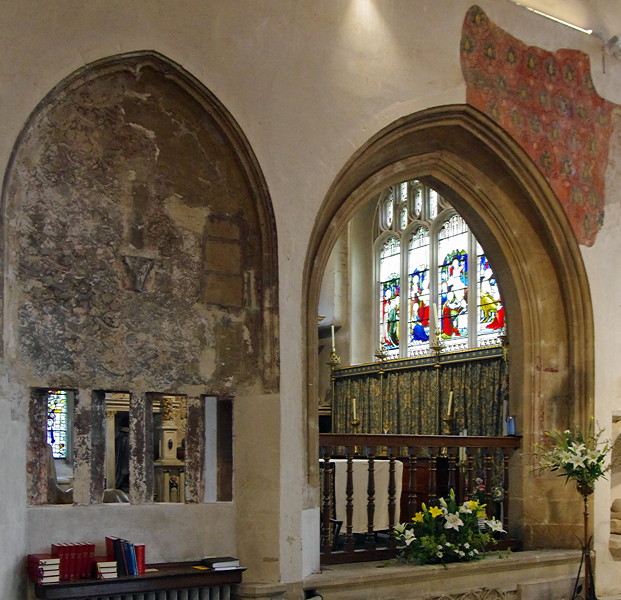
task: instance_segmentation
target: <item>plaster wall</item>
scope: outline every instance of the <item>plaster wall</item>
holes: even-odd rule
[[[268,417],[257,411],[244,429],[249,445],[257,430],[279,425],[280,434],[276,453],[281,469],[279,478],[268,477],[281,509],[277,516],[281,563],[268,570],[269,575],[291,583],[316,567],[317,555],[304,547],[305,564],[300,557],[303,508],[312,511],[317,496],[304,482],[305,395],[302,296],[302,273],[311,229],[325,193],[353,152],[376,132],[398,118],[429,107],[465,102],[465,87],[459,64],[459,44],[463,18],[471,3],[461,0],[385,0],[381,3],[322,0],[293,0],[244,2],[185,0],[174,5],[164,0],[111,0],[105,3],[80,3],[69,0],[43,3],[3,1],[0,20],[5,35],[0,43],[0,75],[2,82],[0,164],[6,165],[19,133],[31,112],[50,89],[72,72],[101,57],[151,48],[183,66],[216,95],[232,114],[253,147],[269,188],[277,226],[280,289],[281,365],[280,397],[271,399]],[[3,492],[2,531],[11,534],[14,557],[36,549],[25,499],[25,400],[12,388],[11,373],[3,366],[4,385],[0,401],[0,441],[13,458],[2,465],[3,480],[12,482],[11,493]],[[597,41],[540,19],[507,1],[485,0],[479,3],[496,23],[525,42],[551,50],[566,46],[589,51],[594,66],[602,61]],[[619,404],[617,378],[598,352],[596,405],[601,422],[608,421],[611,403]],[[609,229],[584,256],[590,280],[597,290],[603,290],[611,259],[605,245],[613,239]],[[621,102],[621,74],[617,65],[609,63],[606,70],[594,69],[595,87],[611,101]],[[13,557],[0,563],[0,590],[4,599],[23,597]],[[273,514],[266,523],[256,517],[250,492],[242,498],[249,515],[243,525],[274,526]],[[610,339],[611,318],[602,316],[596,324],[596,347]],[[206,512],[199,518],[209,545],[218,539],[218,530]],[[613,310],[611,294],[604,300],[594,300],[596,310]],[[174,540],[171,555],[191,551]],[[59,527],[77,533],[67,520],[60,518]],[[128,524],[128,536],[140,530]],[[293,558],[282,560],[286,548]]]
[[[612,429],[613,415],[621,410],[621,377],[617,369],[613,367],[614,359],[621,351],[621,340],[618,335],[611,335],[611,331],[616,331],[616,317],[621,306],[621,278],[614,276],[621,268],[621,239],[618,233],[621,226],[621,197],[619,191],[621,184],[621,134],[617,115],[617,127],[610,146],[610,159],[607,170],[605,220],[596,242],[591,248],[581,248],[588,273],[592,292],[596,343],[595,348],[595,417],[600,426],[606,428],[609,437],[613,436]],[[621,497],[621,489],[617,475],[599,483],[592,505],[592,515],[594,519],[594,537],[597,556],[598,591],[603,594],[617,593],[618,583],[617,573],[621,562],[621,557],[612,555],[609,550],[610,528],[610,507],[613,499]]]

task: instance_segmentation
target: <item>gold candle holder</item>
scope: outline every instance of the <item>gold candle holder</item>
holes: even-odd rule
[[[332,370],[336,368],[339,364],[340,366],[341,359],[334,349],[333,349],[330,354],[329,361],[325,364],[329,365]]]
[[[360,424],[360,422],[357,418],[353,418],[350,423],[353,429],[354,434],[358,433],[358,428]],[[359,453],[359,448],[356,444],[354,447],[354,455],[358,455]]]

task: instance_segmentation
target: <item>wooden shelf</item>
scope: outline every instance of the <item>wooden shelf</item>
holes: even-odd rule
[[[228,570],[205,570],[194,568],[201,565],[199,561],[179,563],[165,563],[148,565],[147,569],[158,569],[138,576],[124,576],[113,579],[87,579],[49,584],[35,584],[35,596],[40,599],[73,600],[119,595],[211,586],[230,585],[241,583],[244,568]]]

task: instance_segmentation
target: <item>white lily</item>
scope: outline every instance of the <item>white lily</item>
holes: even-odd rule
[[[445,520],[444,529],[454,529],[458,531],[460,527],[464,524],[459,515],[459,513],[447,513],[445,516]]]
[[[406,530],[404,534],[404,542],[408,547],[416,538],[412,530]]]

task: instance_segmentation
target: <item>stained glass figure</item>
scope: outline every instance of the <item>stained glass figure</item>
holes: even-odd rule
[[[398,356],[399,352],[400,274],[400,243],[396,237],[390,237],[384,242],[380,256],[380,338],[383,349],[391,356]]]
[[[51,446],[53,458],[67,458],[67,431],[68,427],[67,408],[67,392],[64,390],[49,390],[47,398],[47,444]]]
[[[495,277],[488,260],[481,247],[477,244],[478,279],[479,283],[478,288],[479,295],[478,304],[479,309],[478,313],[479,317],[478,322],[478,334],[481,345],[485,345],[496,344],[500,342],[500,335],[504,328],[505,323],[504,318],[504,309]]]
[[[409,244],[408,267],[408,295],[409,303],[408,322],[409,342],[410,348],[419,347],[429,342],[430,334],[430,299],[429,276],[429,259],[430,243],[429,232],[426,227],[419,227],[412,236]]]
[[[441,262],[439,266],[440,326],[442,340],[453,340],[459,338],[460,343],[467,339],[468,333],[468,265],[468,229],[464,220],[458,215],[453,215],[444,225],[439,235],[438,252]]]

